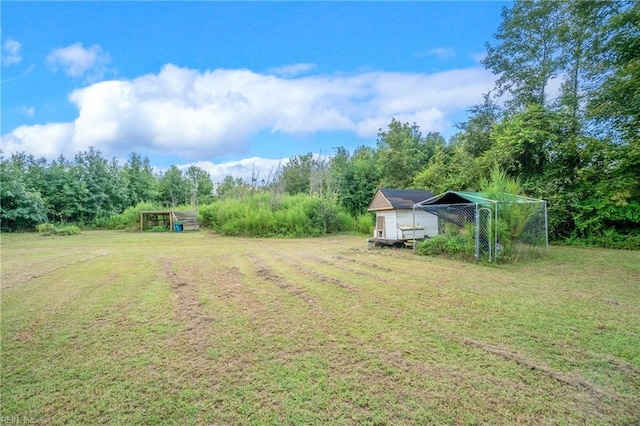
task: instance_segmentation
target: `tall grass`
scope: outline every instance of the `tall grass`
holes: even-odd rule
[[[275,195],[265,192],[252,194],[240,199],[227,199],[215,202],[201,207],[199,211],[199,220],[201,225],[211,229],[223,235],[238,236],[250,236],[271,237],[275,236],[294,237],[320,236],[338,232],[351,231],[356,230],[354,219],[334,201],[330,199],[302,194],[292,195]]]

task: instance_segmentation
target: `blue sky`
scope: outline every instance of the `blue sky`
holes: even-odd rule
[[[253,168],[265,171],[292,156],[310,152],[331,156],[334,147],[343,146],[351,151],[361,145],[375,146],[378,129],[386,127],[392,118],[418,124],[424,133],[435,130],[448,137],[454,133],[453,123],[465,119],[465,110],[482,100],[482,94],[493,86],[494,76],[478,63],[499,25],[502,2],[6,2],[2,2],[2,149],[5,155],[18,150],[52,159],[62,154],[69,157],[92,146],[123,163],[131,151],[147,156],[157,168],[197,164],[209,171],[215,182],[229,173],[246,178]]]

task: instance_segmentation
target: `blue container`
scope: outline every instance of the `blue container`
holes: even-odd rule
[[[183,230],[183,225],[181,224],[175,224],[174,227],[176,232],[182,232]]]

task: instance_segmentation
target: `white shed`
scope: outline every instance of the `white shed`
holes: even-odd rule
[[[438,235],[438,221],[436,216],[421,210],[415,210],[415,227],[413,205],[434,197],[431,192],[423,190],[378,189],[367,210],[376,212],[376,223],[373,235],[374,239],[394,241],[404,241],[416,239],[421,239]]]

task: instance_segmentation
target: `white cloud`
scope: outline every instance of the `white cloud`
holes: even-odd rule
[[[315,69],[317,65],[310,63],[298,63],[296,64],[286,65],[279,67],[269,69],[269,73],[279,76],[286,77],[292,77],[307,73]]]
[[[21,43],[15,40],[11,39],[7,39],[3,45],[2,60],[2,66],[8,66],[20,63],[23,60],[20,54],[22,47]]]
[[[228,175],[241,178],[246,182],[250,183],[253,177],[257,178],[258,184],[266,183],[274,180],[275,176],[279,169],[288,163],[289,158],[275,159],[269,159],[256,157],[252,157],[236,161],[225,162],[219,164],[208,161],[204,161],[180,165],[176,166],[182,170],[186,170],[192,165],[196,165],[209,173],[213,182],[220,182]]]
[[[96,81],[102,78],[107,70],[107,66],[111,60],[109,54],[103,51],[99,45],[93,45],[86,49],[79,42],[65,47],[54,49],[47,57],[47,64],[55,71],[61,68],[68,76],[76,78],[87,77],[89,81]]]
[[[74,128],[73,123],[52,123],[43,125],[20,126],[11,132],[2,136],[2,145],[4,153],[11,153],[24,151],[37,157],[44,157],[52,160],[62,154],[73,154],[81,150],[76,150],[68,149],[67,146],[74,132]]]
[[[288,135],[307,135],[322,131],[344,131],[353,133],[354,137],[375,138],[379,129],[385,127],[392,118],[418,124],[423,132],[446,130],[450,117],[481,101],[481,96],[493,86],[494,75],[479,67],[428,74],[414,73],[364,72],[351,74],[313,75],[295,78],[285,78],[243,70],[216,70],[203,72],[166,64],[159,73],[144,75],[131,80],[113,80],[96,83],[71,93],[69,100],[78,107],[78,115],[74,122],[35,126],[23,126],[2,136],[2,142],[10,141],[12,148],[42,154],[46,152],[69,155],[93,146],[109,156],[135,151],[151,155],[160,154],[195,161],[205,158],[246,154],[252,139],[261,132]],[[60,126],[64,126],[66,132],[60,132]]]

